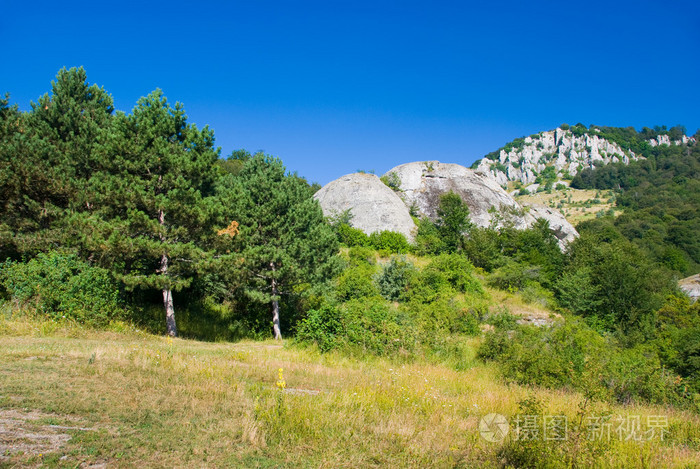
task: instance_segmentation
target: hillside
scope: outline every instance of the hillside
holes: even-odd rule
[[[688,137],[683,127],[649,129],[645,127],[640,133],[632,128],[621,128],[597,126],[593,125],[587,128],[581,124],[570,126],[564,124],[556,129],[513,140],[500,149],[487,155],[473,164],[472,168],[487,175],[503,187],[514,181],[517,186],[529,186],[528,191],[535,192],[539,186],[551,188],[557,184],[564,184],[584,169],[590,169],[600,167],[613,163],[627,164],[649,156],[652,149],[661,145],[685,146],[694,145],[696,141],[694,137]]]
[[[344,176],[318,190],[272,155],[238,150],[222,161],[211,130],[188,122],[182,105],[172,105],[159,89],[138,101],[131,113],[114,113],[110,95],[88,82],[83,69],[63,70],[36,106],[26,113],[0,99],[0,255],[0,466],[417,467],[578,467],[697,466],[700,437],[700,305],[678,290],[678,279],[698,272],[700,245],[700,148],[678,128],[653,130],[563,128],[550,137],[571,146],[564,156],[611,158],[606,165],[566,169],[578,171],[567,188],[552,160],[535,175],[536,191],[509,180],[507,190],[481,171],[429,160],[399,165],[382,176],[360,173]],[[525,431],[564,432],[566,438],[520,438],[522,416],[533,416],[540,424]],[[590,438],[595,420],[610,427],[610,438]],[[558,210],[578,222],[579,236]],[[597,142],[586,155],[580,147],[587,139]],[[510,421],[512,432],[505,436],[502,421]],[[556,415],[556,429],[545,424]]]

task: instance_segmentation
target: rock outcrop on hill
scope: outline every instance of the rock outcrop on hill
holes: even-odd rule
[[[700,296],[700,274],[697,274],[686,278],[679,281],[679,288],[690,297],[692,301],[697,301]]]
[[[484,175],[460,165],[443,163],[436,161],[426,161],[403,164],[393,168],[384,175],[397,190],[398,194],[408,207],[412,207],[419,216],[435,219],[440,195],[452,191],[458,194],[469,207],[471,220],[476,226],[487,227],[493,224],[501,227],[506,220],[512,223],[516,228],[523,229],[527,227],[534,221],[513,198],[495,182]]]
[[[566,249],[567,245],[579,236],[578,232],[575,228],[558,210],[541,205],[533,204],[525,204],[524,206],[529,209],[529,214],[536,219],[544,219],[549,222],[549,226],[559,241],[559,245],[562,250]]]
[[[625,164],[643,157],[630,149],[604,137],[605,133],[596,127],[592,127],[583,131],[581,127],[576,127],[576,133],[570,128],[558,128],[554,130],[542,132],[525,138],[516,139],[497,152],[492,153],[477,162],[473,168],[487,175],[503,187],[510,181],[518,181],[526,186],[534,183],[547,167],[552,167],[555,172],[551,175],[560,181],[566,176],[574,176],[583,169],[597,167],[612,163],[621,162]],[[696,143],[695,138],[682,135],[672,139],[668,134],[661,134],[647,141],[642,137],[637,137],[637,144],[646,142],[648,147],[663,145],[691,145]]]
[[[581,136],[575,136],[571,131],[558,128],[552,131],[542,132],[536,135],[525,138],[516,145],[508,146],[500,151],[496,159],[483,158],[476,167],[477,171],[484,173],[500,185],[505,185],[509,181],[519,181],[525,185],[534,183],[538,175],[544,171],[547,166],[553,166],[560,177],[566,173],[574,177],[581,169],[618,162],[629,163],[629,161],[640,159],[632,152],[596,135],[585,134]]]
[[[387,230],[401,233],[406,236],[408,240],[412,240],[416,226],[407,207],[398,195],[383,183],[375,174],[355,173],[343,176],[331,182],[318,191],[314,196],[319,201],[325,216],[335,216],[349,210],[352,216],[350,224],[368,234]]]
[[[419,217],[436,218],[440,195],[451,191],[457,193],[469,207],[471,221],[479,227],[500,227],[507,223],[519,229],[529,228],[537,219],[543,218],[547,220],[562,249],[579,234],[558,211],[547,207],[535,206],[524,208],[519,204],[496,183],[483,174],[456,164],[447,164],[436,161],[403,164],[392,169],[382,177],[392,188],[383,183],[376,175],[357,173],[344,176],[326,185],[314,195],[319,202],[326,216],[335,216],[349,210],[352,216],[351,225],[369,234],[385,230],[403,233],[409,240],[413,239],[416,227],[410,215],[411,211]]]

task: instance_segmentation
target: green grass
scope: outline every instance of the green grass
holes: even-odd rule
[[[531,395],[543,401],[546,412],[566,415],[575,422],[582,397],[574,393],[510,385],[500,380],[496,366],[473,359],[480,338],[465,339],[465,364],[457,368],[428,357],[407,364],[371,357],[359,359],[271,342],[209,343],[177,339],[173,341],[123,327],[118,331],[92,331],[24,319],[0,320],[0,419],[14,415],[16,438],[49,431],[67,433],[72,439],[55,450],[0,451],[0,466],[76,467],[81,464],[105,463],[110,467],[499,467],[512,452],[513,442],[491,443],[481,438],[477,427],[482,416],[495,411],[510,418],[518,412],[518,402]],[[700,417],[670,408],[647,406],[620,407],[597,403],[591,409],[623,415],[665,415],[670,422],[665,441],[611,441],[593,463],[602,467],[695,467],[700,464]],[[281,367],[288,387],[283,392],[275,385]],[[0,448],[8,445],[6,434],[0,434]],[[574,455],[576,447],[564,449]],[[566,463],[560,458],[554,466]]]

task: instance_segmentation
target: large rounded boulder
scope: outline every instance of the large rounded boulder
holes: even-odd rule
[[[409,240],[413,239],[414,231],[416,227],[407,207],[398,195],[380,180],[375,174],[355,173],[343,176],[327,184],[314,195],[319,202],[323,211],[326,216],[337,216],[350,209],[351,216],[350,225],[369,234],[382,231],[391,231],[401,233]]]
[[[479,227],[500,226],[509,223],[519,229],[528,228],[535,220],[513,198],[494,181],[485,175],[457,164],[441,163],[437,161],[427,161],[402,164],[388,171],[383,177],[392,185],[408,207],[412,207],[419,215],[435,220],[441,195],[451,191],[459,195],[469,208],[471,221]]]

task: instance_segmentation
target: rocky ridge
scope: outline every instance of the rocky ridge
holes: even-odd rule
[[[553,167],[556,179],[560,180],[575,176],[580,170],[620,162],[626,164],[644,157],[597,134],[600,129],[593,128],[580,135],[576,135],[570,128],[564,129],[558,128],[551,131],[542,132],[522,139],[517,139],[496,153],[491,154],[475,163],[472,167],[489,177],[502,186],[506,186],[509,181],[518,181],[524,185],[534,184],[547,167]],[[652,147],[660,145],[677,145],[695,143],[695,138],[683,135],[679,140],[671,140],[668,135],[659,135],[655,138],[645,141]]]

